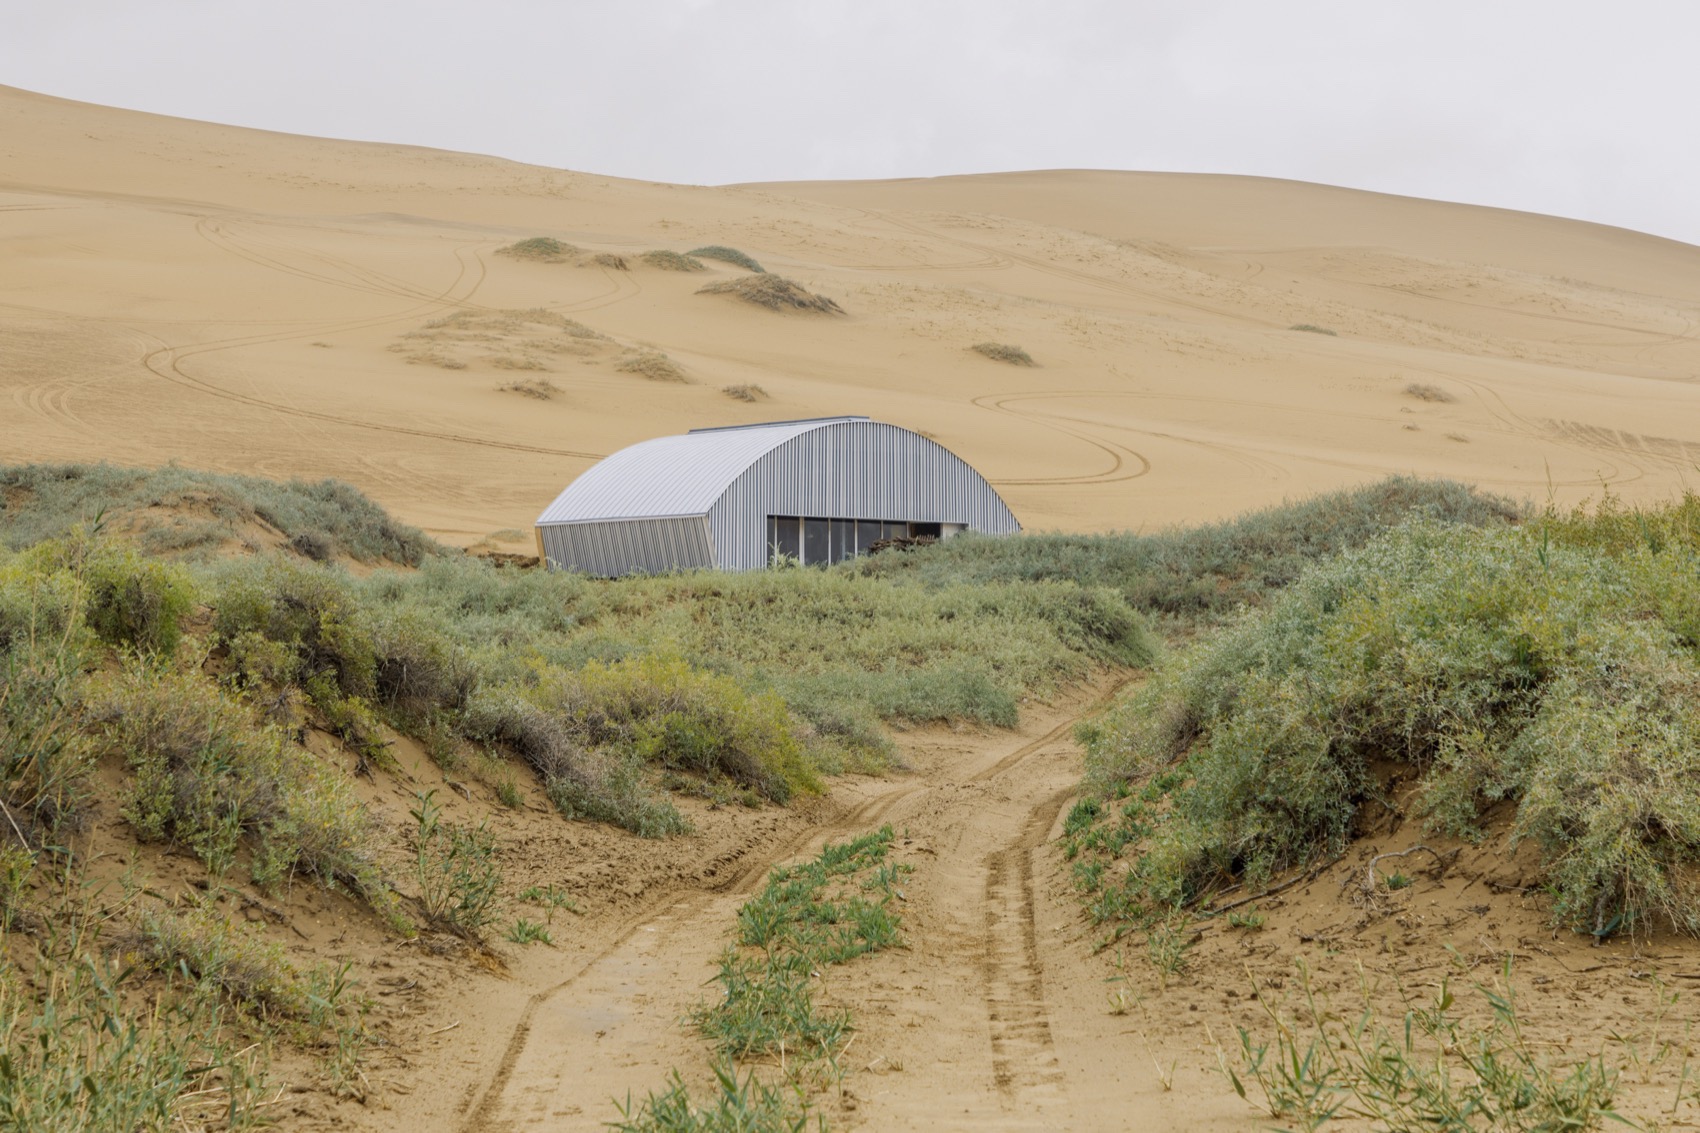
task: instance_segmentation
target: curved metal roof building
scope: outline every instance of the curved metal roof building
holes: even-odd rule
[[[764,567],[782,553],[807,564],[837,561],[863,552],[879,539],[930,534],[945,537],[966,529],[1004,535],[1021,527],[995,490],[958,456],[915,432],[862,417],[837,417],[693,431],[638,443],[605,458],[573,481],[536,521],[540,555],[550,567],[601,576],[695,568],[742,570]]]

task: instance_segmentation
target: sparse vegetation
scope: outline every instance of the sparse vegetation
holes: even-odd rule
[[[531,379],[513,382],[497,388],[502,392],[514,392],[539,400],[551,400],[562,392],[561,388],[548,379]]]
[[[622,256],[611,253],[597,253],[590,257],[590,262],[595,266],[610,270],[625,271],[630,270],[627,260]]]
[[[1700,852],[1681,832],[1700,820],[1699,717],[1690,690],[1700,685],[1697,560],[1700,556],[1700,496],[1664,508],[1627,514],[1610,500],[1594,512],[1554,513],[1522,527],[1469,528],[1414,521],[1314,569],[1263,611],[1197,645],[1102,722],[1087,729],[1091,790],[1099,798],[1125,797],[1114,839],[1095,828],[1093,852],[1113,857],[1135,846],[1138,860],[1095,899],[1116,919],[1135,924],[1199,902],[1219,887],[1240,880],[1254,889],[1278,873],[1341,853],[1359,806],[1379,792],[1376,767],[1408,767],[1420,785],[1411,807],[1431,828],[1463,839],[1481,838],[1489,812],[1507,802],[1510,841],[1535,844],[1555,919],[1597,937],[1658,924],[1700,933],[1700,893],[1691,882]]]
[[[983,342],[972,345],[969,349],[990,359],[1009,364],[1031,367],[1036,364],[1028,352],[1018,346],[992,342]]]
[[[699,289],[697,294],[725,294],[776,311],[794,310],[826,314],[844,314],[843,309],[832,299],[810,292],[798,284],[778,276],[764,273],[744,276],[714,282]]]
[[[693,256],[667,250],[652,250],[642,254],[640,259],[649,266],[665,270],[681,272],[698,272],[707,270],[705,265]]]
[[[700,259],[711,259],[732,264],[753,273],[762,274],[766,271],[756,260],[738,249],[720,245],[710,245],[691,250],[687,255]]]
[[[1444,389],[1436,385],[1429,383],[1412,382],[1406,385],[1403,392],[1407,395],[1422,401],[1442,403],[1456,401],[1455,397]]]
[[[690,380],[682,368],[664,353],[651,350],[631,355],[618,362],[614,368],[622,372],[635,373],[653,381],[684,383]]]
[[[614,1127],[624,1130],[722,1129],[791,1130],[805,1127],[811,1109],[799,1066],[835,1057],[854,1030],[848,1011],[822,1011],[817,1005],[812,976],[825,966],[845,963],[863,954],[901,945],[895,886],[911,867],[887,861],[895,833],[888,827],[846,843],[827,844],[815,860],[771,871],[762,893],[738,910],[738,942],[721,957],[718,981],[722,998],[695,1011],[691,1022],[715,1048],[718,1093],[708,1106],[695,1107],[677,1073],[662,1094],[652,1094],[635,1109],[629,1096]],[[752,1073],[740,1084],[737,1074],[738,1059],[780,1058],[793,1087],[788,1090],[765,1086]]]
[[[1474,985],[1491,1012],[1485,1024],[1460,1017],[1448,982],[1443,980],[1429,1005],[1409,1008],[1401,1020],[1389,1026],[1366,999],[1360,1010],[1336,1010],[1312,988],[1309,973],[1301,968],[1299,1001],[1290,1009],[1270,999],[1268,991],[1257,988],[1257,1000],[1273,1032],[1267,1042],[1239,1027],[1239,1051],[1219,1054],[1221,1069],[1239,1096],[1252,1101],[1248,1087],[1255,1087],[1268,1116],[1314,1130],[1331,1121],[1367,1120],[1384,1129],[1465,1129],[1511,1133],[1635,1126],[1614,1109],[1619,1076],[1599,1051],[1563,1058],[1529,1039],[1520,1018],[1509,960],[1495,985]]]
[[[132,535],[142,551],[155,554],[203,553],[248,537],[247,529],[264,524],[289,540],[305,534],[319,538],[336,553],[361,561],[416,565],[441,548],[417,529],[401,524],[357,490],[340,481],[274,481],[255,477],[192,471],[171,466],[151,470],[131,469],[102,464],[34,464],[0,468],[0,545],[16,549],[67,536],[78,525],[99,523],[106,533]]]
[[[580,250],[574,246],[550,237],[539,236],[525,239],[498,249],[495,254],[513,258],[548,263],[568,262],[580,255]]]
[[[769,396],[762,386],[755,384],[735,384],[723,387],[722,392],[735,399],[746,402],[755,402],[766,400]]]
[[[1329,336],[1337,336],[1337,331],[1317,325],[1306,323],[1292,325],[1289,329],[1295,331],[1305,332],[1319,334]]]

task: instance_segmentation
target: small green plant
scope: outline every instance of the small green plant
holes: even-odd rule
[[[1304,323],[1291,326],[1290,330],[1319,334],[1329,336],[1337,336],[1337,332],[1327,328],[1312,324]]]
[[[469,829],[444,822],[433,790],[417,794],[417,805],[409,812],[415,821],[416,876],[420,889],[420,906],[430,922],[475,938],[494,920],[496,900],[502,877],[495,856],[495,837],[483,823]]]
[[[972,345],[969,349],[992,360],[1009,364],[1030,367],[1036,365],[1030,354],[1019,346],[993,342],[983,342]]]
[[[1160,986],[1166,987],[1169,981],[1184,972],[1188,964],[1188,953],[1197,938],[1190,926],[1190,918],[1178,912],[1154,923],[1147,933],[1147,956],[1159,975]]]
[[[754,259],[738,249],[720,245],[710,245],[691,250],[687,255],[701,259],[711,259],[733,264],[754,273],[764,273],[765,269]]]
[[[563,909],[574,914],[580,914],[582,910],[576,901],[564,890],[554,885],[546,886],[529,886],[518,894],[519,901],[537,904],[545,910],[546,924],[552,925],[552,919],[555,912]]]
[[[510,942],[522,945],[534,943],[541,943],[552,946],[554,942],[550,933],[545,926],[519,917],[504,933],[504,937]]]
[[[1404,387],[1404,393],[1419,400],[1430,402],[1451,402],[1456,400],[1454,396],[1439,386],[1428,383],[1410,383]]]
[[[1386,888],[1391,891],[1396,891],[1409,887],[1412,883],[1412,878],[1402,873],[1394,873],[1386,878]]]
[[[1257,910],[1256,904],[1245,909],[1228,912],[1227,920],[1230,927],[1250,931],[1254,931],[1262,929],[1266,921],[1265,915]]]
[[[762,386],[749,383],[742,383],[723,387],[722,392],[733,399],[751,403],[766,400],[769,396]]]

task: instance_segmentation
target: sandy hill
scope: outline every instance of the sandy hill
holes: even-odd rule
[[[304,138],[106,109],[0,87],[0,449],[8,460],[93,459],[351,480],[411,522],[463,543],[529,520],[595,457],[648,436],[695,426],[855,412],[926,431],[986,472],[1029,528],[1135,529],[1212,516],[1398,471],[1451,475],[1535,499],[1580,497],[1607,483],[1628,497],[1663,496],[1700,460],[1700,249],[1627,231],[1525,214],[1251,178],[1061,171],[907,181],[696,187],[640,183],[425,149]],[[666,270],[641,256],[726,244],[843,307],[845,315],[771,311],[698,289],[744,270],[711,258],[697,271]],[[562,255],[524,259],[497,250],[538,235],[569,245]],[[986,341],[1022,347],[1037,365],[1003,363],[968,349]],[[758,385],[754,402],[721,391]]]

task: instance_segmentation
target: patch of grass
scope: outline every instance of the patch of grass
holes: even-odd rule
[[[899,945],[898,916],[892,907],[896,869],[876,875],[877,900],[867,900],[858,881],[883,866],[894,835],[889,826],[850,842],[826,845],[814,861],[773,870],[763,891],[739,910],[739,947],[729,948],[720,961],[721,1001],[696,1010],[692,1021],[721,1054],[739,1058],[784,1052],[792,1058],[830,1057],[850,1036],[849,1014],[816,1010],[810,974],[824,965],[845,963],[859,955]]]
[[[969,349],[990,359],[1009,364],[1031,367],[1036,364],[1030,355],[1019,346],[992,342],[983,342],[972,345]]]
[[[652,250],[642,254],[639,258],[649,266],[665,270],[681,272],[698,272],[707,270],[705,265],[693,256],[667,250]]]
[[[761,385],[744,383],[725,386],[722,390],[726,395],[740,401],[749,402],[756,402],[768,399],[769,395]]]
[[[226,1037],[221,1007],[203,997],[150,994],[137,987],[138,973],[113,966],[88,950],[66,959],[44,960],[35,968],[35,988],[10,964],[0,970],[0,1126],[19,1130],[164,1130],[188,1127],[248,1128],[264,1118],[265,1081],[262,1056]]]
[[[1331,336],[1337,336],[1337,332],[1331,329],[1312,324],[1303,323],[1292,325],[1289,329],[1295,331],[1305,332]]]
[[[690,381],[685,371],[665,354],[658,351],[643,351],[618,361],[615,367],[618,371],[637,374],[653,381],[684,383]]]
[[[1419,785],[1413,808],[1429,827],[1461,838],[1482,838],[1486,814],[1508,802],[1511,841],[1536,844],[1555,919],[1597,936],[1658,923],[1700,933],[1699,849],[1680,832],[1700,824],[1700,719],[1691,690],[1700,686],[1695,609],[1700,607],[1700,502],[1690,495],[1678,504],[1627,515],[1611,504],[1594,514],[1553,515],[1524,527],[1472,528],[1413,522],[1311,571],[1267,609],[1199,644],[1086,733],[1091,791],[1100,798],[1131,791],[1151,800],[1125,896],[1135,918],[1203,899],[1218,887],[1241,880],[1253,889],[1275,873],[1341,853],[1360,805],[1379,794],[1376,766],[1404,764]]]
[[[1444,389],[1434,384],[1413,382],[1406,385],[1403,391],[1406,395],[1423,401],[1444,403],[1456,401],[1455,397]]]
[[[580,249],[551,237],[540,236],[522,240],[510,245],[497,249],[496,254],[512,258],[548,263],[565,262],[578,257]]]
[[[524,945],[535,943],[541,943],[552,946],[554,942],[550,933],[546,927],[520,917],[504,933],[504,938],[515,944]]]
[[[619,254],[605,253],[597,253],[590,257],[590,263],[596,266],[610,270],[625,271],[630,270],[627,260]]]
[[[496,916],[495,905],[502,878],[496,855],[495,837],[484,822],[469,828],[444,821],[432,790],[416,795],[416,806],[409,812],[414,821],[415,877],[420,889],[419,903],[428,923],[477,939]]]
[[[753,1071],[740,1082],[735,1061],[720,1058],[713,1066],[716,1084],[709,1102],[695,1103],[676,1070],[663,1092],[652,1092],[636,1106],[630,1096],[619,1106],[620,1120],[607,1125],[618,1133],[799,1133],[808,1127],[811,1108],[801,1085],[767,1086],[757,1079]]]
[[[1366,1120],[1386,1129],[1593,1130],[1618,1125],[1635,1126],[1614,1109],[1619,1073],[1607,1065],[1602,1051],[1561,1059],[1525,1037],[1509,961],[1496,985],[1474,985],[1490,1012],[1485,1024],[1460,1017],[1445,979],[1429,1005],[1412,1008],[1390,1026],[1366,999],[1360,1011],[1335,1010],[1313,990],[1308,972],[1300,968],[1300,1001],[1289,1009],[1271,1001],[1264,989],[1257,989],[1257,999],[1273,1032],[1266,1041],[1239,1027],[1239,1049],[1233,1058],[1219,1051],[1221,1070],[1242,1099],[1254,1086],[1268,1115],[1313,1130],[1331,1121]]]
[[[794,282],[775,275],[763,273],[717,281],[698,289],[698,294],[725,294],[776,312],[795,311],[824,314],[844,314],[843,310],[834,300],[811,292]]]
[[[69,535],[76,526],[102,520],[108,532],[133,523],[140,548],[151,553],[173,553],[214,548],[236,537],[241,526],[258,522],[275,527],[287,540],[309,533],[348,557],[364,562],[389,562],[412,566],[443,549],[418,530],[398,522],[358,490],[340,481],[274,481],[253,477],[192,471],[171,466],[152,470],[126,469],[104,464],[30,464],[0,468],[0,545],[16,549]]]
[[[753,273],[764,274],[765,270],[756,260],[738,249],[719,245],[710,245],[691,250],[687,255],[701,259],[710,259],[730,263]]]
[[[536,399],[548,401],[564,391],[548,379],[532,379],[513,382],[497,388],[501,392],[513,392]]]

